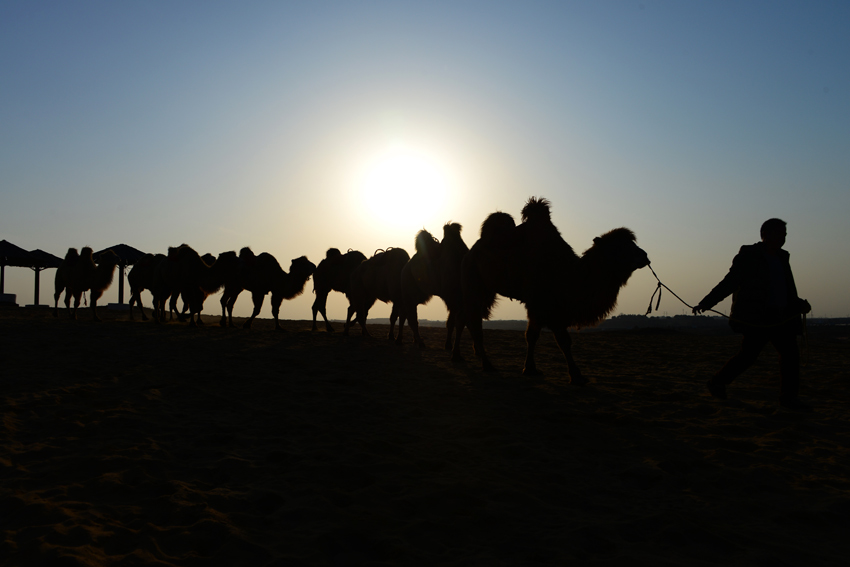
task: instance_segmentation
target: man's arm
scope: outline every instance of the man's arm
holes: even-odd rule
[[[742,259],[742,254],[740,251],[735,257],[729,271],[722,281],[717,284],[693,309],[693,314],[698,314],[707,311],[733,293],[740,285],[743,275],[745,259]]]

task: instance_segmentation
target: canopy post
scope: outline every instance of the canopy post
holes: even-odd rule
[[[0,264],[0,294],[4,294],[5,292],[5,264]]]
[[[119,305],[124,305],[124,281],[125,273],[124,275],[125,265],[120,263],[119,267],[120,269],[119,278],[118,301]]]
[[[39,306],[39,302],[40,274],[41,268],[34,268],[35,274],[35,278],[34,301],[34,306],[37,307]]]

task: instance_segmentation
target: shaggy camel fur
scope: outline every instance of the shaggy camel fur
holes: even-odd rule
[[[435,295],[443,300],[448,310],[447,329],[445,349],[452,351],[452,359],[458,361],[462,360],[459,349],[461,335],[464,326],[462,308],[461,265],[463,258],[469,250],[461,236],[462,225],[455,223],[448,223],[443,228],[443,239],[440,243],[424,229],[417,234],[415,245],[416,253],[402,270],[401,278],[403,305],[416,344],[421,347],[425,346],[419,334],[417,305],[426,303]],[[400,328],[397,342],[401,343],[402,335]],[[451,337],[456,330],[454,345]]]
[[[401,278],[401,271],[410,258],[407,252],[400,248],[392,248],[375,254],[374,256],[358,265],[351,274],[350,287],[347,295],[349,302],[344,334],[348,335],[352,317],[356,313],[355,321],[360,324],[363,336],[370,336],[365,325],[369,310],[377,299],[392,304],[388,339],[393,340],[395,323],[399,318],[399,330],[403,327],[406,317],[402,309]]]
[[[254,308],[251,316],[242,326],[248,330],[260,311],[266,294],[271,292],[272,311],[276,330],[282,330],[279,321],[279,313],[281,304],[284,299],[290,300],[300,295],[310,277],[317,267],[304,256],[292,260],[289,273],[285,272],[272,254],[264,253],[255,256],[249,248],[243,248],[240,252],[239,261],[238,278],[229,280],[221,299],[222,311],[221,325],[234,326],[232,320],[232,311],[239,294],[244,289],[251,292]]]
[[[118,256],[111,250],[103,251],[95,264],[92,248],[84,246],[79,254],[75,248],[69,248],[63,261],[57,270],[55,277],[54,310],[54,317],[58,317],[58,303],[61,293],[65,291],[65,306],[69,311],[71,319],[76,319],[82,293],[91,289],[90,300],[94,321],[100,321],[96,311],[96,303],[103,293],[112,283],[115,268],[119,262]],[[70,311],[70,297],[74,296],[74,310]]]
[[[181,246],[177,254],[177,267],[175,285],[175,290],[179,291],[189,307],[190,316],[189,321],[189,326],[202,325],[201,313],[206,297],[220,290],[224,285],[228,274],[232,273],[238,264],[238,258],[235,251],[222,252],[212,263],[207,263],[195,250],[188,246]]]
[[[332,290],[348,294],[351,272],[366,259],[365,255],[358,251],[349,250],[344,256],[337,248],[330,248],[326,254],[326,258],[320,262],[313,276],[315,300],[312,306],[312,330],[317,331],[317,314],[320,313],[325,321],[326,331],[330,333],[335,331],[327,320],[326,310],[327,297]]]
[[[482,319],[489,318],[497,294],[520,301],[526,305],[528,320],[526,333],[527,353],[523,373],[529,375],[538,374],[533,357],[535,345],[544,326],[550,328],[567,361],[572,383],[582,385],[587,382],[573,360],[568,328],[597,325],[615,307],[618,294],[633,272],[650,264],[647,254],[636,245],[634,233],[625,228],[618,228],[594,239],[594,245],[579,257],[563,239],[550,218],[549,201],[531,198],[522,210],[522,224],[515,226],[510,214],[495,212],[482,223],[481,236],[464,259],[462,266],[462,283],[467,325],[473,337],[475,354],[481,357],[485,370],[493,370],[483,346]]]
[[[144,310],[140,293],[146,289],[151,290],[153,285],[154,277],[154,273],[158,264],[166,259],[166,256],[162,254],[150,254],[148,253],[136,262],[128,275],[128,281],[131,292],[131,297],[129,302],[130,320],[134,320],[133,311],[133,307],[137,303],[141,314],[142,320],[146,321],[147,317]]]

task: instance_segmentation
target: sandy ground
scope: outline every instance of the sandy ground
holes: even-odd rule
[[[778,362],[769,346],[756,366],[730,388],[730,401],[709,398],[703,383],[737,349],[737,336],[666,331],[583,333],[575,335],[575,359],[593,383],[583,388],[569,385],[564,360],[549,334],[542,338],[537,359],[543,378],[522,377],[524,340],[520,332],[487,330],[484,338],[499,373],[482,373],[465,334],[465,364],[451,364],[440,328],[422,328],[430,348],[396,347],[380,337],[388,327],[373,325],[374,338],[311,332],[309,321],[284,321],[285,332],[274,332],[270,321],[258,320],[251,331],[219,328],[212,316],[204,328],[127,320],[127,314],[100,310],[106,322],[94,324],[85,310],[76,322],[45,310],[1,309],[0,314],[0,398],[4,423],[0,435],[0,566],[63,565],[453,565],[847,565],[850,527],[850,353],[847,327],[811,328],[801,394],[816,410],[807,414],[778,409]]]

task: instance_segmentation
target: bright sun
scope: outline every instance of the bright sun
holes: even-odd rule
[[[438,165],[438,161],[424,152],[401,146],[394,146],[381,153],[362,170],[357,193],[362,206],[376,221],[399,228],[409,228],[413,231],[418,230],[444,210],[449,189],[449,181],[446,171]]]

